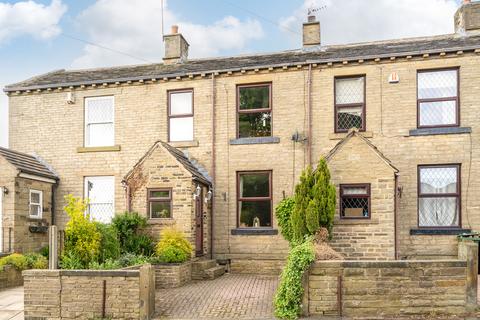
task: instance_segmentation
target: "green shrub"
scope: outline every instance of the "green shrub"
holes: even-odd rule
[[[0,258],[0,267],[2,267],[6,265],[10,265],[14,267],[16,269],[20,271],[22,271],[28,269],[28,261],[26,257],[24,255],[16,253],[14,253],[2,258]]]
[[[142,264],[147,263],[149,262],[149,258],[140,255],[136,255],[132,253],[127,253],[123,255],[117,260],[117,262],[120,267],[125,267]]]
[[[67,204],[64,209],[70,219],[67,223],[65,230],[65,245],[64,250],[68,255],[69,257],[73,257],[72,252],[74,252],[75,257],[79,259],[83,267],[87,267],[91,261],[97,261],[99,256],[100,250],[101,235],[97,228],[96,223],[90,220],[89,214],[85,214],[87,208],[88,202],[68,194],[65,198],[67,202]]]
[[[100,232],[101,237],[99,255],[99,262],[105,262],[108,260],[113,260],[117,259],[120,255],[120,243],[118,239],[117,231],[113,225],[100,223],[96,223],[97,230]]]
[[[118,269],[122,267],[118,261],[116,260],[108,259],[102,263],[95,262],[91,262],[88,267],[88,269],[95,270],[109,270]]]
[[[275,210],[276,217],[281,230],[281,233],[286,240],[293,246],[293,232],[291,222],[291,218],[294,208],[295,204],[295,200],[291,197],[282,200],[277,206]]]
[[[162,231],[161,238],[156,247],[156,253],[160,260],[161,261],[167,263],[182,263],[190,259],[193,249],[191,245],[182,233],[174,229],[167,229]]]
[[[39,252],[41,255],[48,259],[49,257],[49,247],[48,245],[43,247],[42,247]]]
[[[310,166],[303,171],[299,182],[296,186],[294,200],[295,203],[291,218],[292,236],[293,242],[298,243],[303,242],[306,237],[313,235],[321,227],[325,227],[331,233],[335,211],[336,201],[336,190],[334,185],[330,183],[330,174],[326,160],[322,158],[314,172]]]
[[[138,215],[138,213],[132,212],[133,213],[126,212],[122,214],[115,216],[111,223],[116,229],[122,253],[133,253],[137,255],[151,255],[154,250],[154,243],[152,238],[147,235],[141,233],[143,228],[147,225],[147,219]]]
[[[82,261],[81,257],[77,255],[74,251],[67,251],[69,252],[64,252],[60,259],[60,265],[61,269],[85,269],[85,266],[86,267]]]
[[[304,273],[310,265],[315,259],[314,247],[311,239],[307,239],[305,242],[296,246],[291,249],[287,261],[287,263],[282,273],[280,283],[274,299],[275,314],[278,318],[287,319],[296,319],[300,315],[301,309],[301,304],[304,290],[302,284],[302,278]]]
[[[25,258],[27,259],[28,269],[47,269],[48,267],[48,259],[46,258],[42,255],[38,253],[28,253],[30,254],[25,254]]]

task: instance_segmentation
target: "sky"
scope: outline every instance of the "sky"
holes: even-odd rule
[[[189,57],[195,58],[269,52],[301,48],[301,24],[305,21],[309,8],[318,8],[316,15],[321,23],[322,45],[353,43],[377,40],[453,33],[453,14],[460,5],[460,0],[248,0],[164,0],[163,23],[166,34],[172,24],[177,24],[190,45]],[[161,0],[75,0],[36,0],[10,1],[0,0],[0,88],[36,75],[59,69],[78,69],[157,62],[161,62],[163,56]],[[8,98],[0,91],[0,146],[8,146]]]

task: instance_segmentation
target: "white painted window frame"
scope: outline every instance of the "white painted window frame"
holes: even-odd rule
[[[29,196],[29,217],[31,218],[38,219],[42,219],[43,213],[43,191],[40,190],[30,189]],[[39,205],[40,209],[39,215],[32,215],[31,208],[32,205]],[[39,196],[39,203],[33,203],[32,200],[32,194],[38,194]]]
[[[114,95],[110,96],[106,96],[85,97],[84,100],[84,146],[87,147],[100,147],[98,146],[93,146],[89,143],[88,126],[90,124],[107,124],[112,123],[113,131],[113,141],[111,145],[102,146],[102,147],[113,146],[115,145],[115,99]],[[89,122],[88,119],[88,105],[89,101],[95,100],[98,99],[107,99],[107,98],[111,100],[112,102],[113,107],[112,118],[112,122]]]
[[[112,213],[112,219],[115,215],[115,176],[111,175],[104,175],[100,176],[84,176],[84,199],[89,199],[89,195],[88,184],[91,180],[106,178],[110,178],[111,179],[113,184],[112,187],[113,192],[112,203],[113,212]],[[90,206],[88,206],[86,210],[85,214],[90,214]],[[91,215],[90,216],[91,221],[93,219]]]

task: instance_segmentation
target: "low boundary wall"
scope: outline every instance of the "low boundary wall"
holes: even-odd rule
[[[151,319],[155,309],[155,276],[153,266],[145,265],[138,270],[112,270],[106,271],[98,270],[28,270],[23,272],[24,280],[24,311],[25,319],[99,319],[103,318],[112,319]]]
[[[9,265],[4,265],[6,266],[0,267],[0,290],[12,287],[21,286],[23,285],[23,281],[22,272],[15,269],[13,266]]]
[[[467,246],[461,255],[459,260],[430,260],[426,261],[414,260],[380,261],[320,261],[313,264],[305,275],[304,282],[305,291],[303,302],[304,313],[319,316],[342,316],[360,318],[407,316],[420,315],[440,316],[445,315],[464,315],[473,310],[477,303],[478,246]]]

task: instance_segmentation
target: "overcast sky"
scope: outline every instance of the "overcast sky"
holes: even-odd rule
[[[308,8],[323,8],[316,14],[322,25],[322,44],[336,44],[449,33],[453,33],[453,15],[462,0],[290,0],[286,1],[270,0],[169,0],[165,0],[164,17],[165,30],[176,23],[190,44],[190,57],[205,57],[265,52],[299,48],[301,44],[301,24],[306,18]],[[161,0],[81,0],[52,0],[0,1],[0,87],[46,72],[58,69],[72,69],[154,62],[160,62],[163,55],[163,45],[161,37]],[[0,146],[8,146],[8,98],[0,92]],[[114,50],[108,50],[88,43],[94,43]]]

